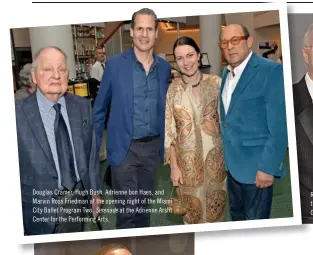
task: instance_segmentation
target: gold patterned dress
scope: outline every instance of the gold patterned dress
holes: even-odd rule
[[[187,207],[187,213],[183,219],[186,224],[193,224],[209,222],[217,222],[224,221],[224,212],[226,201],[226,173],[224,165],[224,158],[220,133],[219,120],[219,97],[221,80],[219,76],[213,75],[204,75],[199,87],[199,94],[195,96],[190,85],[186,85],[181,79],[177,79],[170,85],[167,93],[166,106],[165,135],[165,151],[164,164],[170,164],[170,146],[174,145],[176,149],[177,164],[182,173],[183,183],[180,187],[182,194],[183,201]]]

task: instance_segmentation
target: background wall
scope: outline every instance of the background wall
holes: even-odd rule
[[[280,29],[280,25],[272,25],[270,26],[269,26],[257,28],[254,31],[255,35],[255,39],[254,48],[256,48],[256,52],[260,54],[261,53],[259,49],[257,48],[259,42],[264,41],[274,42],[277,44],[278,48],[278,49],[275,54],[268,55],[269,59],[275,60],[274,61],[280,57],[281,53],[281,42]]]
[[[159,53],[172,54],[173,52],[173,46],[175,42],[177,39],[177,32],[175,31],[172,32],[165,32],[162,37],[160,37],[156,44],[155,53]],[[200,34],[199,30],[194,30],[196,31],[180,31],[180,36],[186,36],[190,37],[194,39],[199,46],[200,44]],[[160,32],[159,35],[160,36]]]
[[[30,42],[29,32],[29,28],[17,28],[13,29],[13,35],[15,47],[31,47]]]
[[[291,62],[292,76],[292,80],[293,84],[298,82],[303,77],[306,72],[305,64],[304,63],[302,53],[303,42],[303,38],[308,27],[313,21],[313,14],[288,14],[289,33],[290,45],[290,54]]]

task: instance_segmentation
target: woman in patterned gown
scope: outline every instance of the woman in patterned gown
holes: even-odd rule
[[[201,59],[201,53],[199,47],[193,39],[188,37],[181,37],[175,43],[173,47],[173,53],[179,70],[181,74],[181,78],[176,78],[170,85],[168,89],[166,103],[165,138],[165,164],[170,164],[171,170],[171,179],[174,186],[180,186],[181,194],[185,205],[187,205],[187,213],[183,218],[185,224],[193,224],[209,222],[217,222],[224,221],[224,213],[226,201],[226,173],[224,165],[224,159],[220,134],[219,121],[219,97],[221,80],[219,76],[208,74],[202,74],[199,68],[199,64]]]

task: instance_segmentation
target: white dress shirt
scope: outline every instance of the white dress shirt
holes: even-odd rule
[[[225,81],[225,85],[223,90],[222,93],[222,98],[224,106],[225,112],[226,115],[231,101],[232,95],[240,78],[242,73],[251,57],[252,53],[252,50],[250,53],[242,63],[238,66],[233,69],[233,71],[232,73],[232,69],[230,65],[227,66],[227,69],[230,71],[227,76]]]
[[[99,81],[101,81],[103,74],[105,66],[105,64],[103,63],[101,63],[98,61],[97,60],[91,68],[91,70],[90,74],[91,78],[94,78],[98,80]]]
[[[305,78],[306,84],[308,88],[309,93],[311,97],[312,100],[313,98],[313,81],[310,77],[308,73],[306,73]]]

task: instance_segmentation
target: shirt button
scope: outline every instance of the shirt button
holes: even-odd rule
[[[148,123],[145,124],[148,125]]]
[[[148,112],[148,109],[145,109],[146,112]]]
[[[226,122],[224,122],[224,126],[227,127],[229,124]]]

